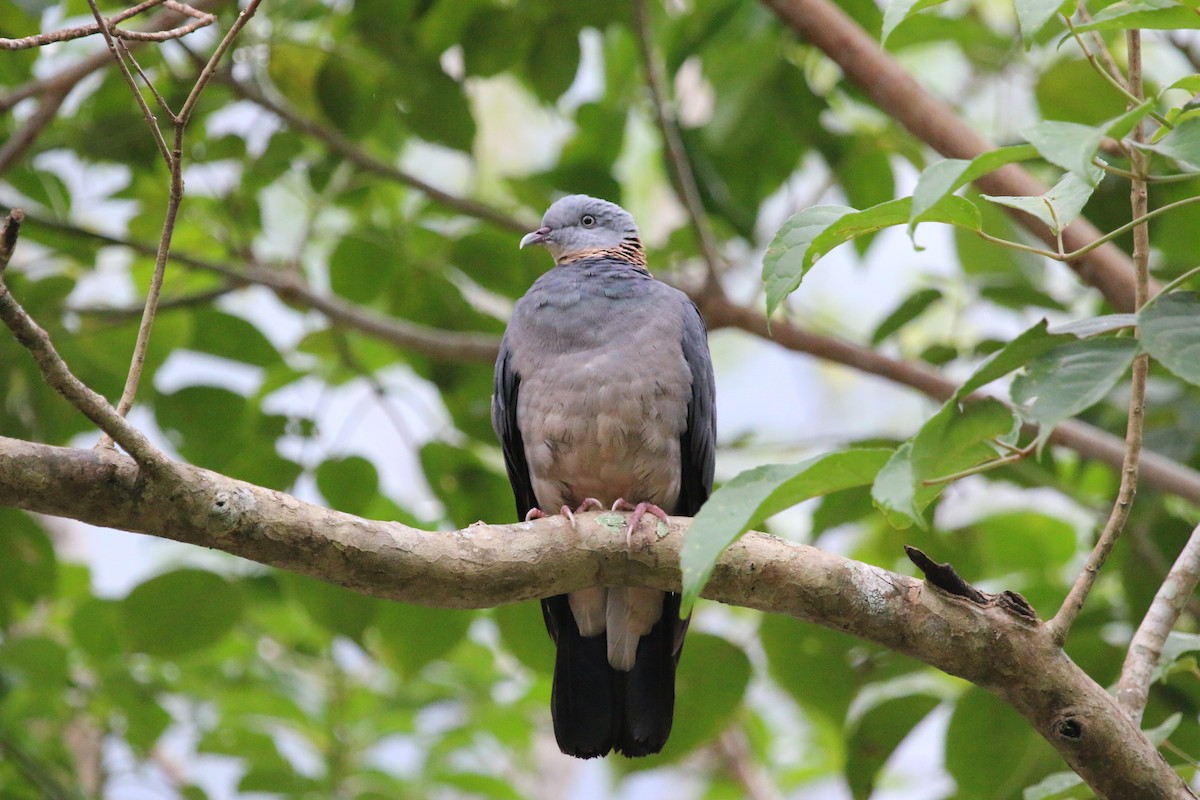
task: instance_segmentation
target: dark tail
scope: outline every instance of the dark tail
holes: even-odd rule
[[[660,752],[669,736],[673,717],[675,669],[686,623],[678,619],[680,596],[668,593],[665,598],[662,618],[639,642],[634,668],[627,674],[614,669],[608,663],[605,636],[582,637],[579,632],[565,594],[542,600],[545,621],[557,648],[552,697],[552,714],[557,742],[563,753],[582,758],[603,756],[613,749],[631,758]]]

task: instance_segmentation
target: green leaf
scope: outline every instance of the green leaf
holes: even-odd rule
[[[959,401],[971,393],[1019,368],[1024,366],[1035,358],[1060,345],[1073,341],[1073,337],[1049,333],[1047,320],[1043,319],[1039,322],[1016,337],[1000,350],[988,357],[960,387],[955,393],[954,400]]]
[[[943,296],[940,290],[933,288],[927,288],[915,292],[907,298],[877,326],[871,337],[871,345],[878,345],[909,322],[921,314],[931,305]]]
[[[1076,773],[1069,771],[1052,773],[1048,775],[1039,782],[1026,788],[1022,795],[1022,800],[1064,800],[1077,797],[1094,797],[1091,793],[1087,791],[1082,778]],[[1082,786],[1083,794],[1076,793]]]
[[[1092,163],[1105,136],[1120,140],[1127,135],[1134,125],[1153,110],[1153,102],[1146,101],[1115,118],[1094,126],[1055,120],[1045,120],[1021,132],[1046,160],[1070,172],[1094,187],[1103,178],[1104,173]]]
[[[1061,0],[1015,0],[1015,8],[1024,44],[1028,48],[1037,34],[1065,3]]]
[[[279,579],[291,597],[295,598],[313,620],[330,632],[344,635],[361,644],[363,640],[363,633],[375,618],[382,601],[352,591],[343,587],[290,572],[280,572]]]
[[[895,697],[879,703],[857,718],[847,737],[847,758],[844,770],[845,777],[855,800],[868,800],[876,785],[876,779],[890,756],[916,725],[940,703],[938,698],[922,692]]]
[[[436,608],[397,603],[383,603],[374,619],[373,626],[378,633],[377,648],[385,653],[391,663],[398,667],[402,675],[412,676],[427,664],[444,656],[464,638],[473,616],[466,610]]]
[[[396,261],[396,253],[401,250],[389,236],[381,232],[356,230],[355,232],[342,238],[330,256],[329,267],[331,287],[336,294],[358,303],[366,303],[379,296],[386,287]]]
[[[1096,317],[1088,318],[1060,325],[1056,325],[1053,330],[1053,334],[1069,334],[1081,338],[1086,338],[1097,335],[1136,327],[1138,323],[1138,314],[1109,314]]]
[[[538,602],[523,602],[500,606],[492,609],[492,617],[496,622],[506,649],[527,667],[548,674],[552,672],[555,658],[554,647],[547,633],[544,618]]]
[[[751,676],[750,660],[742,649],[721,637],[694,631],[686,637],[676,675],[676,723],[662,755],[663,759],[676,759],[709,741],[723,730],[740,707]]]
[[[256,325],[240,317],[211,308],[203,308],[195,310],[191,349],[254,365],[264,367],[279,363],[283,359],[276,349]]]
[[[349,456],[344,458],[330,459],[323,462],[316,468],[315,475],[318,489],[329,505],[338,510],[357,515],[365,515],[368,509],[379,493],[379,480],[375,465],[370,461],[360,456]]]
[[[0,646],[0,671],[14,670],[22,674],[25,683],[38,691],[59,694],[66,690],[69,683],[69,659],[67,649],[61,644],[48,638],[37,636],[26,636],[6,640]]]
[[[896,26],[912,15],[927,8],[940,4],[946,0],[891,0],[884,11],[882,32],[880,38],[881,44],[886,44],[887,40]]]
[[[799,286],[804,276],[816,261],[835,247],[852,239],[910,221],[913,197],[893,200],[859,211],[840,206],[815,206],[800,212],[784,223],[764,255],[763,276],[766,286],[768,313],[772,313],[787,295]],[[979,211],[969,200],[955,196],[947,196],[923,215],[925,219],[977,230],[982,226]]]
[[[94,659],[99,661],[118,656],[121,652],[121,604],[117,601],[91,597],[77,608],[71,619],[71,628],[75,644]]]
[[[242,598],[237,588],[219,575],[199,569],[181,569],[155,577],[135,587],[120,604],[121,622],[125,640],[131,650],[166,657],[173,657],[213,645],[227,635],[242,614]]]
[[[1122,0],[1103,9],[1095,14],[1090,22],[1075,26],[1078,33],[1093,30],[1125,30],[1134,28],[1164,30],[1195,29],[1200,28],[1200,18],[1195,9],[1171,0]]]
[[[1174,732],[1178,727],[1183,718],[1181,712],[1176,712],[1168,717],[1161,723],[1153,728],[1143,730],[1143,734],[1156,746],[1161,746]]]
[[[512,508],[512,491],[507,479],[483,463],[479,457],[469,450],[442,442],[433,441],[423,446],[420,451],[421,465],[435,495],[442,501],[451,520],[457,527],[465,527],[476,521],[491,519],[498,508]]]
[[[818,235],[843,216],[854,213],[855,209],[845,206],[819,205],[804,209],[787,220],[773,238],[764,254],[763,265],[763,280],[766,286],[767,314],[772,314],[779,306],[785,297],[797,288],[811,265],[807,258],[808,250]]]
[[[765,465],[742,473],[726,483],[711,496],[694,519],[683,545],[680,562],[683,585],[682,615],[686,616],[705,585],[720,554],[735,540],[757,522],[807,499],[839,490],[870,483],[889,456],[889,451],[882,449],[853,449],[822,455],[794,465]]]
[[[314,87],[316,100],[326,118],[344,133],[356,138],[364,135],[380,117],[374,97],[377,78],[368,70],[361,67],[353,60],[336,56],[325,59],[316,73]]]
[[[1190,117],[1181,122],[1158,141],[1153,143],[1145,143],[1137,145],[1143,149],[1152,151],[1176,160],[1196,169],[1200,169],[1200,118]]]
[[[1013,402],[1026,407],[1025,417],[1039,425],[1038,444],[1040,449],[1057,424],[1084,411],[1104,398],[1127,371],[1138,350],[1137,340],[1130,338],[1106,338],[1077,341],[1060,346],[1040,356],[1028,365],[1026,372],[1014,378],[1011,390]]]
[[[995,399],[986,398],[960,408],[953,399],[943,406],[918,432],[912,439],[901,446],[878,473],[872,489],[873,500],[895,528],[904,529],[915,523],[925,528],[924,510],[946,487],[946,483],[926,484],[995,458],[997,454],[991,440],[1005,437],[1016,428],[1016,417],[1009,408]]]
[[[985,153],[969,161],[960,159],[945,159],[929,166],[921,174],[914,192],[909,222],[911,227],[927,218],[927,214],[945,197],[968,183],[1005,165],[1035,158],[1039,154],[1034,146],[1026,144],[1003,147]]]
[[[57,561],[53,544],[43,529],[25,512],[10,508],[0,509],[0,629],[6,628],[17,603],[28,605],[54,591],[57,574]]]
[[[1061,769],[1062,762],[1048,743],[1035,733],[1019,714],[997,697],[978,687],[969,687],[958,699],[947,730],[945,764],[947,770],[956,781],[958,794],[976,800],[1007,800],[1018,795],[1025,786],[1040,779],[1052,770]]]
[[[1090,125],[1097,125],[1124,112],[1129,107],[1125,96],[1109,83],[1083,58],[1060,58],[1038,75],[1035,87],[1035,97],[1042,118],[1064,120]]]
[[[1077,218],[1095,190],[1095,183],[1090,183],[1080,178],[1073,173],[1067,173],[1057,184],[1040,197],[1021,197],[981,195],[987,200],[1024,211],[1040,219],[1054,232],[1061,231]]]

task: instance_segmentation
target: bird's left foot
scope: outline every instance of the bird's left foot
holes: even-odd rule
[[[628,547],[632,550],[632,535],[640,523],[644,515],[648,513],[656,517],[669,527],[669,518],[666,512],[654,503],[642,502],[635,506],[620,497],[612,506],[612,511],[632,511],[627,523],[625,533]]]

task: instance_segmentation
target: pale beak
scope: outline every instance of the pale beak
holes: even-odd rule
[[[531,245],[544,244],[552,230],[549,226],[543,226],[538,229],[525,235],[520,241],[519,248],[523,249],[527,246]]]

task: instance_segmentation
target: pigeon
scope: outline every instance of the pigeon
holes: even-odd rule
[[[519,247],[544,246],[556,262],[515,305],[496,361],[492,416],[520,516],[526,520],[561,512],[567,515],[602,506],[633,511],[625,528],[629,543],[645,513],[666,520],[668,514],[694,516],[711,493],[715,454],[715,386],[705,326],[698,310],[686,294],[651,277],[634,218],[617,204],[583,195],[569,195],[550,205],[539,228],[523,237]],[[631,758],[660,752],[672,728],[676,670],[688,621],[680,618],[680,595],[646,587],[596,586],[542,600],[543,616],[556,650],[551,707],[556,740],[563,753],[580,758],[600,757],[614,751]]]

